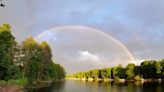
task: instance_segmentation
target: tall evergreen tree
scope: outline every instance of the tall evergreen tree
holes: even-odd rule
[[[4,80],[13,79],[17,78],[18,72],[19,70],[16,65],[13,64],[14,56],[13,52],[13,48],[16,43],[14,36],[12,35],[10,29],[11,31],[11,27],[7,24],[3,24],[0,28],[0,78],[1,80],[6,79]]]

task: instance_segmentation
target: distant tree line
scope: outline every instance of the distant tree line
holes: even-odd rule
[[[136,80],[140,80],[141,78],[146,79],[164,79],[164,60],[157,61],[153,60],[148,60],[150,61],[145,61],[141,63],[142,64],[138,66],[132,63],[131,63],[124,67],[121,65],[109,68],[100,69],[90,70],[91,71],[76,73],[78,74],[67,75],[67,78],[91,78],[96,79],[100,78],[105,79],[119,79]]]
[[[15,41],[15,37],[12,35],[10,29],[12,28],[7,24],[2,24],[4,25],[0,26],[0,80],[16,80],[22,78],[27,78],[28,80],[28,82],[32,83],[33,81],[40,80],[42,81],[47,80],[54,80],[61,79],[65,78],[65,72],[64,68],[60,65],[59,64],[55,64],[52,60],[52,54],[50,46],[44,41],[40,43],[38,43],[31,37],[28,38],[20,44],[19,44]]]

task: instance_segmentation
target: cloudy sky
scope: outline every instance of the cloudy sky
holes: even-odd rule
[[[0,26],[4,23],[9,23],[12,27],[12,33],[16,36],[16,40],[20,42],[29,36],[32,36],[38,40],[38,41],[47,40],[51,46],[53,51],[55,62],[62,64],[66,68],[68,73],[71,73],[79,71],[83,71],[89,69],[109,66],[115,64],[123,64],[134,60],[138,61],[148,59],[160,59],[164,58],[164,40],[164,31],[162,31],[164,28],[164,0],[68,0],[5,0],[1,0],[7,7],[0,7]],[[77,27],[78,26],[82,26],[82,29]],[[55,29],[56,27],[60,27],[59,29]],[[72,26],[70,28],[65,26]],[[127,47],[128,51],[124,49]],[[133,59],[130,57],[132,54]],[[43,34],[39,37],[37,36]]]

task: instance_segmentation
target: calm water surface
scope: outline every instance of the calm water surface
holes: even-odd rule
[[[29,88],[24,91],[27,92],[164,92],[164,83],[154,82],[141,84],[140,82],[127,82],[123,83],[113,82],[95,82],[83,81],[67,80],[65,81],[59,81],[54,83],[50,85],[46,85],[43,87],[39,87]]]

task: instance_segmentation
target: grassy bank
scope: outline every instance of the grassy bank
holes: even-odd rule
[[[40,80],[33,81],[33,83],[28,83],[28,82],[27,78],[23,78],[25,79],[13,80],[4,81],[6,80],[0,80],[0,92],[21,92],[26,89],[30,88],[34,88],[41,87],[50,86],[53,82],[58,81],[62,81],[65,79],[57,80],[48,80],[44,81]]]
[[[6,80],[0,80],[0,92],[18,92],[22,90],[23,90],[24,86],[27,84],[27,80],[25,77],[24,79],[12,80],[4,81]]]
[[[26,85],[28,81],[27,82],[27,78],[21,78],[23,79],[13,80],[4,81],[6,80],[0,80],[0,86],[2,87],[3,86],[14,85],[21,86],[25,86]]]

